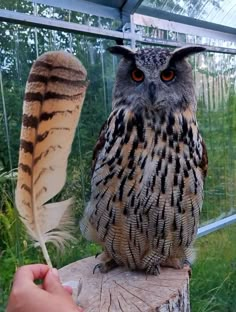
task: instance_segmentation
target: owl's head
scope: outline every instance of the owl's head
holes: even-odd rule
[[[122,105],[140,105],[151,106],[156,109],[164,110],[168,110],[184,109],[191,105],[194,110],[196,109],[196,100],[191,66],[186,59],[189,55],[197,53],[205,50],[205,48],[198,46],[187,46],[171,51],[167,49],[157,48],[148,48],[139,50],[135,52],[123,46],[115,46],[107,49],[113,54],[122,56],[118,69],[113,94],[113,108]]]

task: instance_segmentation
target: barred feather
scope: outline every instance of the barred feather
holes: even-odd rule
[[[23,115],[21,131],[17,186],[16,191],[16,205],[22,220],[31,236],[41,247],[47,263],[51,266],[51,262],[46,247],[45,243],[50,241],[59,247],[63,246],[66,240],[73,238],[69,230],[73,222],[70,215],[70,209],[72,202],[71,198],[61,202],[44,204],[54,197],[63,187],[65,183],[68,158],[84,99],[87,86],[86,71],[78,59],[66,52],[47,52],[39,57],[33,65],[27,81],[23,110]]]

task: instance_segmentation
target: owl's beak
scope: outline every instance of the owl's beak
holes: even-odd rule
[[[148,92],[149,98],[152,104],[154,104],[157,98],[156,89],[156,84],[154,82],[150,82],[149,86],[148,87]]]

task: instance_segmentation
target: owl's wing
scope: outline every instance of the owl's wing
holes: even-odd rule
[[[172,248],[178,251],[181,245],[186,254],[196,236],[200,213],[203,201],[203,187],[204,179],[207,173],[208,162],[206,145],[200,136],[196,125],[192,124],[193,142],[199,142],[200,144],[195,144],[195,147],[190,154],[187,154],[188,148],[186,149],[186,153],[181,156],[172,149],[168,157],[161,158],[157,159],[156,163],[150,172],[149,187],[143,189],[141,199],[142,197],[143,217],[144,222],[146,220],[148,235],[155,246],[158,246],[159,254],[167,256],[170,249],[170,242],[172,242]]]
[[[128,209],[130,200],[135,201],[136,193],[135,189],[141,187],[139,181],[141,174],[141,167],[137,168],[138,159],[140,158],[139,162],[143,162],[146,156],[143,154],[141,158],[144,142],[143,131],[143,121],[138,115],[126,108],[122,107],[113,111],[107,121],[103,126],[97,143],[94,151],[93,168],[93,174],[91,184],[91,197],[85,211],[84,216],[80,224],[82,232],[87,239],[101,242],[105,240],[109,234],[112,235],[112,228],[115,223],[119,231],[124,232],[121,228],[126,225],[121,219],[126,213],[126,206]]]
[[[152,239],[154,245],[158,246],[159,253],[165,256],[169,255],[170,242],[174,249],[178,250],[180,245],[187,249],[191,245],[194,238],[195,238],[199,221],[199,217],[203,201],[203,182],[204,178],[202,174],[202,169],[198,166],[191,164],[191,168],[183,159],[180,162],[179,172],[178,176],[170,172],[177,169],[173,167],[164,160],[162,162],[162,169],[156,174],[156,170],[150,176],[150,188],[144,189],[140,198],[142,198],[143,216],[143,221],[146,221],[146,225],[148,230],[148,236]],[[168,167],[169,173],[165,174],[163,169]],[[154,185],[153,181],[155,181],[155,187]]]
[[[91,173],[93,174],[100,151],[102,150],[104,146],[106,141],[105,140],[106,131],[107,125],[107,121],[105,121],[99,133],[98,139],[94,148],[93,153],[92,165],[91,169]]]
[[[208,169],[208,157],[206,145],[203,139],[202,141],[202,160],[200,164],[200,167],[202,170],[204,178],[206,177]]]

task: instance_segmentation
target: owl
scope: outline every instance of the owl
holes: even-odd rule
[[[104,251],[100,256],[101,262],[96,266],[103,274],[118,265],[125,266],[132,270],[143,270],[150,274],[158,275],[160,266],[168,266],[176,268],[181,268],[185,262],[190,260],[192,245],[197,233],[200,213],[203,201],[203,187],[208,165],[206,146],[199,132],[196,116],[197,103],[195,93],[191,67],[186,59],[189,55],[203,51],[204,48],[197,46],[182,47],[174,51],[158,48],[149,48],[133,51],[123,46],[114,46],[109,49],[111,53],[121,56],[113,91],[112,112],[102,128],[94,151],[91,187],[91,197],[80,224],[82,233],[86,238],[102,245]]]

